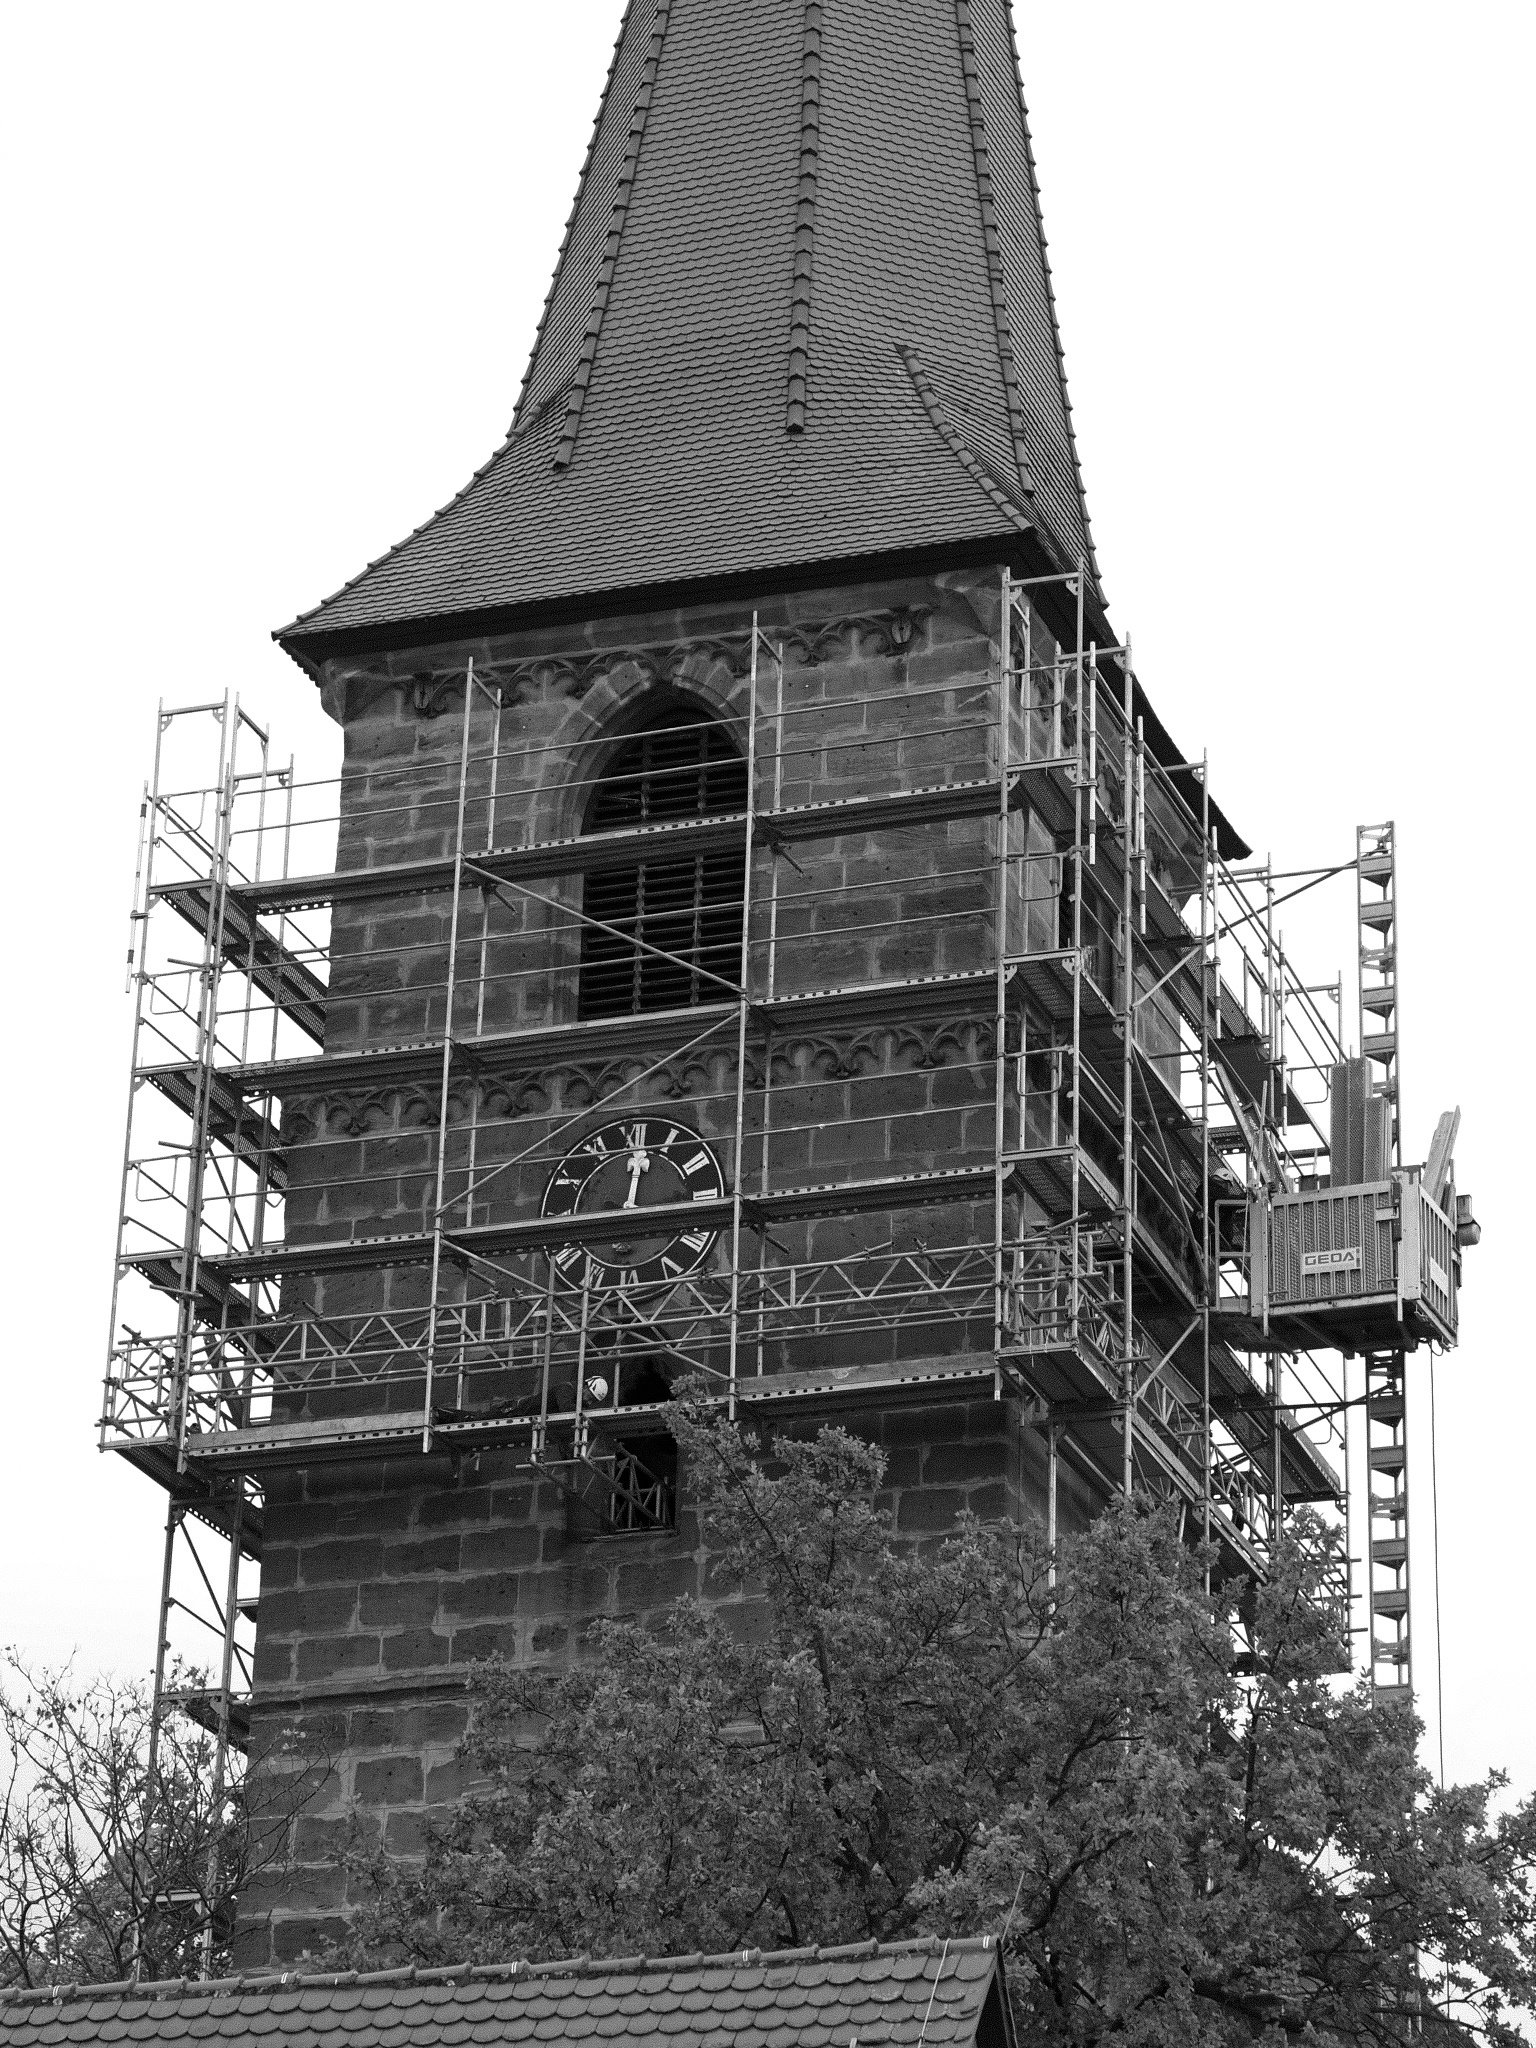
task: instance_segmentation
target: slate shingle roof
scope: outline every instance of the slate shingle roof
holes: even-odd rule
[[[277,637],[310,655],[412,626],[661,586],[1004,540],[1032,528],[1063,564],[1094,558],[1072,432],[1008,0],[629,0],[596,130],[509,438],[460,495],[417,532]]]
[[[1012,2048],[996,1944],[984,1939],[658,1960],[635,1959],[355,1976],[287,1976],[206,1983],[0,1993],[0,2040],[9,2048],[56,2048],[56,2044],[216,2041],[240,2048],[449,2048],[449,2044],[512,2043],[541,2048],[596,2042],[652,2048],[852,2048]]]

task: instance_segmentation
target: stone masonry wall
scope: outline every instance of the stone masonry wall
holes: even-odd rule
[[[293,1721],[330,1728],[336,1768],[297,1829],[298,1875],[274,1898],[254,1890],[246,1906],[245,1956],[293,1963],[339,1930],[351,1903],[333,1854],[352,1828],[401,1857],[420,1853],[425,1818],[460,1790],[465,1668],[481,1657],[569,1658],[592,1616],[654,1614],[684,1592],[717,1598],[682,1478],[675,1532],[599,1537],[564,1491],[502,1450],[460,1460],[412,1453],[273,1475],[268,1492],[256,1669],[257,1741]],[[464,660],[501,684],[503,704],[494,816],[487,772],[471,778],[466,844],[503,846],[579,835],[595,763],[658,700],[743,717],[748,691],[744,611],[617,620],[506,642],[423,649],[332,670],[324,691],[347,736],[339,866],[372,867],[449,853],[455,840]],[[624,1111],[664,1110],[693,1124],[747,1187],[841,1183],[990,1159],[993,1135],[990,997],[983,986],[905,1017],[880,1011],[836,1027],[784,1027],[752,1057],[773,1060],[777,1108],[765,1156],[761,1117],[749,1121],[741,1162],[733,1160],[734,1040],[696,1050],[626,1094]],[[763,632],[785,646],[786,704],[814,708],[807,745],[777,762],[783,804],[988,776],[997,760],[988,677],[997,659],[998,578],[980,573],[937,581],[797,595],[764,612]],[[577,936],[559,928],[581,885],[556,874],[520,897],[464,898],[454,1027],[461,1036],[556,1027],[563,1036],[525,1070],[505,1060],[454,1078],[448,1191],[464,1188],[468,1164],[505,1166],[469,1220],[490,1223],[536,1213],[562,1127],[598,1118],[603,1094],[654,1062],[654,1050],[589,1056],[576,1015]],[[919,833],[890,827],[794,849],[780,865],[773,983],[779,996],[889,976],[991,975],[989,818],[977,815]],[[368,1238],[429,1228],[435,1167],[437,1083],[420,1076],[306,1089],[285,1103],[290,1241]],[[888,1492],[898,1529],[916,1541],[940,1536],[964,1505],[985,1516],[1043,1511],[1042,1441],[1012,1401],[973,1400],[849,1416],[889,1453]],[[443,1029],[449,898],[417,894],[337,907],[326,1055],[430,1042]],[[775,1230],[796,1257],[826,1260],[878,1247],[990,1242],[989,1201],[819,1218]],[[406,1328],[427,1299],[423,1267],[405,1264],[290,1283],[290,1306],[339,1328]],[[424,1384],[406,1352],[397,1369],[365,1382],[347,1363],[313,1362],[287,1382],[280,1416],[421,1412]],[[890,1331],[768,1350],[768,1371],[991,1345],[986,1316],[909,1339]],[[1042,854],[1014,883],[1034,936],[1048,943],[1059,883],[1037,828],[1017,817],[1010,842]],[[771,852],[757,848],[752,985],[767,993]],[[1092,1499],[1062,1469],[1062,1526],[1087,1518]],[[477,712],[472,742],[489,744],[489,709]]]
[[[467,1725],[463,1667],[489,1655],[556,1661],[577,1654],[581,1629],[593,1615],[655,1616],[682,1594],[741,1602],[715,1585],[694,1517],[684,1508],[675,1533],[588,1540],[573,1535],[564,1494],[517,1471],[508,1458],[486,1458],[454,1475],[442,1459],[406,1470],[381,1464],[328,1478],[272,1516],[263,1566],[260,1651],[266,1726],[308,1719],[335,1752],[335,1770],[296,1827],[297,1868],[273,1895],[254,1887],[246,1902],[242,1964],[295,1964],[341,1936],[355,1899],[335,1859],[344,1847],[369,1844],[406,1859],[423,1852],[427,1815],[443,1812],[468,1783],[457,1750]],[[984,1402],[893,1411],[851,1425],[881,1444],[889,1458],[884,1502],[913,1541],[940,1540],[963,1507],[988,1518],[1037,1512],[1044,1488],[1044,1449],[1011,1402]],[[1092,1501],[1063,1466],[1059,1499],[1063,1529],[1085,1524]]]

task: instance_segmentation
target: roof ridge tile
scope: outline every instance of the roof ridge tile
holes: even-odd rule
[[[1012,58],[1014,87],[1020,113],[1029,197],[1039,237],[1040,260],[1050,335],[1054,348],[1066,434],[1083,533],[1086,566],[1100,600],[1104,602],[1089,517],[1083,476],[1073,420],[1073,410],[1066,377],[1065,360],[1046,235],[1020,60],[1017,29],[1010,0],[1003,0],[1003,10]]]
[[[1012,443],[1023,490],[1032,498],[1035,494],[1026,453],[1024,423],[993,192],[990,156],[987,142],[969,0],[954,0],[955,12],[970,127],[973,162],[987,264],[987,273]]]
[[[804,0],[802,26],[799,185],[796,209],[789,354],[786,397],[786,432],[802,434],[807,424],[809,368],[817,203],[819,184],[822,23],[822,0]]]
[[[571,249],[576,228],[591,177],[609,101],[617,74],[631,13],[636,0],[626,0],[586,154],[578,178],[576,193],[563,231],[561,245],[547,294],[541,310],[532,347],[507,435],[508,440],[520,429],[522,410],[540,360],[542,345]]]
[[[571,466],[622,241],[671,12],[672,0],[656,0],[648,49],[632,115],[625,158],[619,174],[605,246],[570,393],[563,430],[551,465],[556,473],[565,473]]]
[[[588,1951],[575,1957],[542,1962],[530,1961],[524,1966],[529,1977],[546,1978],[557,1977],[561,1975],[576,1976],[587,1974],[593,1959]]]
[[[383,2048],[438,2048],[495,2038],[535,2048],[566,2048],[576,2038],[624,2048],[843,2048],[851,2036],[872,2048],[927,2042],[929,2048],[975,2048],[977,2026],[1001,1958],[990,1935],[941,1941],[936,1935],[885,1944],[874,1940],[780,1951],[765,1958],[758,1949],[654,1958],[565,1957],[544,1963],[405,1965],[375,1972],[286,1970],[252,1977],[13,1988],[0,1994],[0,2045],[12,2038],[42,2047],[75,2039],[111,2038],[130,2048],[150,2048],[160,2040],[218,2038],[240,2048],[301,2039],[317,2048],[348,2048],[353,2041],[377,2040]],[[87,2010],[55,2021],[49,2013],[76,1999]],[[646,1991],[633,1994],[637,1963],[650,1979]],[[930,1985],[927,1964],[940,1957],[939,1981]],[[17,2008],[43,2008],[36,2021]]]

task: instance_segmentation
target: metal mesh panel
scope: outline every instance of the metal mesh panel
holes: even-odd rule
[[[1420,1185],[1415,1188],[1420,1207],[1421,1298],[1453,1331],[1456,1323],[1455,1279],[1457,1250],[1454,1224]]]
[[[1393,1294],[1396,1288],[1392,1238],[1393,1202],[1391,1184],[1386,1182],[1275,1198],[1271,1213],[1269,1249],[1271,1302],[1276,1304],[1338,1301]]]

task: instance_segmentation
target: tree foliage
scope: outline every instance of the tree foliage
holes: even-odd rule
[[[293,1813],[312,1787],[312,1768],[292,1759],[253,1778],[219,1776],[212,1736],[177,1712],[164,1716],[153,1744],[150,1688],[106,1675],[78,1682],[70,1669],[31,1668],[10,1649],[0,1657],[0,1985],[24,1986],[192,1976],[227,1966],[236,1897],[252,1871],[280,1855]]]
[[[371,1866],[374,1888],[350,1960],[503,1960],[510,1955],[714,1951],[991,1929],[1003,1933],[1020,2026],[1030,2041],[1207,2044],[1304,2037],[1387,2043],[1435,2029],[1513,2043],[1509,2016],[1536,1988],[1536,1811],[1493,1812],[1503,1780],[1438,1792],[1415,1762],[1416,1723],[1340,1683],[1341,1643],[1326,1598],[1332,1538],[1312,1521],[1281,1549],[1267,1583],[1205,1588],[1206,1560],[1181,1542],[1175,1520],[1142,1504],[1115,1506],[1052,1561],[1037,1530],[970,1522],[926,1553],[898,1543],[872,1498],[883,1475],[879,1454],[839,1430],[765,1448],[687,1406],[675,1424],[710,1541],[716,1591],[744,1590],[738,1603],[679,1602],[661,1630],[601,1621],[579,1666],[556,1676],[491,1664],[478,1675],[468,1752],[478,1776],[418,1867]]]

